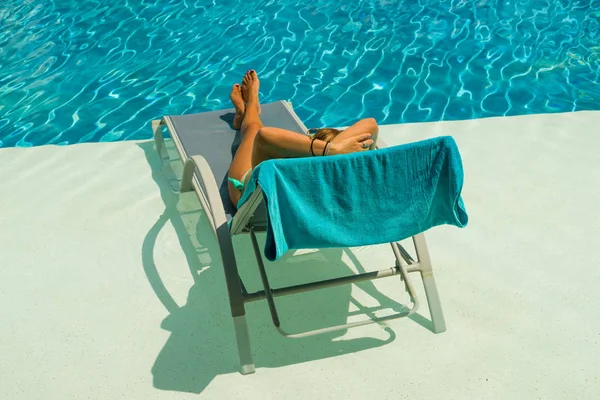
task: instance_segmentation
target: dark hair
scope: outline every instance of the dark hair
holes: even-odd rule
[[[308,133],[315,139],[325,141],[330,141],[334,138],[340,133],[342,132],[341,130],[333,128],[319,128],[317,129],[309,129]]]

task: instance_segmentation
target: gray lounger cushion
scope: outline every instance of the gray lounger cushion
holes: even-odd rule
[[[217,182],[221,182],[220,187],[220,193],[226,213],[230,219],[236,212],[235,208],[229,199],[227,183],[227,174],[231,161],[241,141],[240,132],[233,129],[232,123],[235,112],[234,108],[216,111],[176,116],[170,116],[177,136],[183,148],[186,158],[196,155],[201,155],[206,159],[211,168]],[[281,128],[304,134],[306,133],[305,126],[298,121],[284,102],[279,101],[261,105],[261,119],[264,125]]]

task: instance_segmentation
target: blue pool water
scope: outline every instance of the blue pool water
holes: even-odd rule
[[[346,125],[361,117],[373,116],[381,123],[447,120],[506,115],[600,109],[600,0],[456,0],[452,1],[340,0],[1,0],[0,5],[0,147],[150,138],[149,121],[162,115],[205,111],[227,107],[230,87],[247,69],[255,68],[262,79],[262,101],[289,99],[309,127]]]

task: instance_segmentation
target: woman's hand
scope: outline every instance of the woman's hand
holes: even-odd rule
[[[330,155],[339,154],[346,154],[355,152],[366,151],[373,145],[372,135],[369,133],[365,133],[354,136],[348,137],[339,137],[334,138],[331,142],[329,153]]]

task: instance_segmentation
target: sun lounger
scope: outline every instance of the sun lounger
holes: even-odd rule
[[[242,375],[254,372],[248,329],[245,317],[245,303],[263,299],[267,300],[275,327],[282,335],[293,338],[304,337],[407,316],[416,312],[419,306],[419,300],[409,277],[410,273],[419,272],[425,289],[434,333],[444,332],[446,327],[424,235],[421,231],[412,237],[416,251],[417,261],[397,242],[390,243],[396,261],[395,265],[382,270],[282,288],[272,288],[269,282],[256,236],[256,232],[264,232],[267,227],[265,200],[259,184],[254,189],[237,212],[229,199],[227,188],[227,171],[240,139],[239,135],[228,122],[234,113],[233,109],[197,114],[165,117],[152,123],[156,147],[161,155],[164,148],[163,127],[167,128],[184,165],[180,193],[194,191],[207,214],[218,241],[224,269],[240,360]],[[400,275],[413,303],[412,308],[408,311],[380,318],[366,320],[304,332],[287,333],[281,326],[275,302],[276,297],[328,287],[393,276]],[[264,290],[248,293],[239,275],[231,236],[245,234],[250,236]],[[265,126],[274,126],[305,134],[308,130],[293,111],[290,103],[281,101],[262,105],[262,119]],[[380,139],[378,147],[384,146]]]

